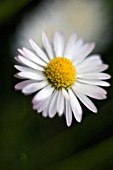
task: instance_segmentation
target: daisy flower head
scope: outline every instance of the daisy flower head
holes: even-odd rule
[[[15,90],[21,90],[24,94],[28,95],[36,92],[36,93],[32,101],[33,105],[33,109],[37,110],[37,112],[41,112],[44,117],[48,117],[52,118],[57,114],[60,116],[64,114],[66,118],[67,127],[71,125],[73,115],[78,122],[81,122],[82,116],[82,110],[79,100],[91,111],[96,113],[97,109],[93,102],[91,101],[89,97],[96,99],[103,100],[101,99],[106,99],[107,92],[101,86],[109,86],[109,83],[103,80],[109,79],[110,75],[106,73],[102,73],[108,68],[108,65],[103,63],[99,55],[89,55],[95,47],[95,43],[84,43],[82,39],[78,39],[75,31],[71,36],[66,44],[65,35],[63,32],[55,32],[53,39],[53,43],[50,42],[46,33],[43,32],[42,35],[43,49],[40,48],[38,44],[31,39],[29,40],[31,47],[31,51],[26,48],[18,49],[18,55],[15,59],[22,65],[15,65],[15,68],[20,71],[15,76],[21,79],[26,79],[15,85]]]

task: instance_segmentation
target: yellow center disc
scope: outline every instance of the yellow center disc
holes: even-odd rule
[[[51,60],[50,61],[45,70],[46,77],[47,77],[49,82],[57,89],[59,89],[63,87],[63,88],[67,88],[72,85],[73,85],[76,80],[76,69],[72,62],[68,59],[63,57],[57,57]]]

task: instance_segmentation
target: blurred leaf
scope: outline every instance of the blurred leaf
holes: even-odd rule
[[[29,159],[26,153],[28,151],[24,150],[24,144],[28,143],[26,145],[28,149],[39,145],[40,141],[39,127],[38,118],[35,118],[28,104],[25,100],[19,98],[14,101],[10,101],[8,106],[1,109],[0,121],[1,129],[0,127],[1,133],[1,139],[0,144],[1,148],[2,160],[3,169],[10,169],[12,170],[16,168],[16,170],[20,169],[22,170],[26,170],[28,165]],[[30,138],[28,138],[28,137],[28,132],[30,136]],[[31,138],[32,140],[32,141],[30,140]],[[28,142],[25,141],[28,140]],[[15,167],[17,166],[18,168]],[[35,128],[34,126],[35,124]]]
[[[38,165],[42,168],[51,165],[60,161],[70,156],[71,155],[76,153],[82,150],[95,142],[97,142],[100,140],[102,140],[101,135],[101,133],[105,134],[107,128],[108,130],[113,123],[113,108],[112,110],[113,101],[111,101],[102,108],[98,114],[93,115],[93,114],[88,117],[80,124],[75,124],[73,127],[67,128],[66,129],[64,132],[49,140],[40,146],[40,148],[35,148],[35,150],[32,150],[31,153],[31,161],[33,168],[37,163],[37,158],[38,160]],[[46,133],[49,133],[48,129]]]
[[[62,126],[55,129],[50,127],[52,127],[54,123],[54,125],[58,126],[60,125],[56,125],[60,118],[52,120],[50,119],[45,119],[36,112],[33,111],[30,97],[23,97],[17,96],[14,101],[14,95],[12,100],[8,100],[8,104],[4,103],[4,107],[3,105],[1,109],[0,120],[1,129],[0,127],[1,134],[0,136],[1,140],[0,143],[2,159],[3,170],[5,169],[9,169],[14,170],[16,166],[19,170],[25,170],[30,168],[31,161],[30,159],[31,151],[36,149],[39,150],[41,143],[55,135],[55,134],[59,132],[62,127]],[[49,134],[50,135],[46,134],[46,133],[48,129]]]
[[[29,169],[29,165],[28,160],[29,162],[27,155],[24,153],[22,153],[20,159],[23,165],[24,166],[22,166],[24,170],[28,170]]]
[[[73,156],[72,156],[68,159],[66,159],[57,165],[52,166],[54,167],[47,168],[47,166],[45,170],[76,170],[96,170],[94,169],[103,170],[107,170],[106,165],[109,165],[109,161],[110,163],[113,157],[113,135],[112,137],[90,148]]]
[[[106,134],[111,130],[110,128],[113,123],[113,108],[112,110],[113,101],[110,102],[103,107],[98,114],[92,114],[86,118],[81,124],[76,123],[75,125],[73,122],[73,127],[67,128],[66,126],[64,130],[60,132],[60,126],[62,127],[61,123],[65,123],[62,118],[57,118],[59,119],[54,118],[54,120],[50,119],[43,119],[40,115],[36,116],[36,112],[33,111],[29,101],[23,97],[21,98],[17,97],[15,101],[10,101],[9,105],[1,111],[0,123],[1,127],[1,145],[2,161],[3,169],[20,170],[42,170],[47,167],[55,164],[69,158],[73,155],[75,156],[82,152],[84,153],[86,148],[93,146],[95,143],[99,143],[103,139],[102,135],[105,134],[104,138],[107,138]],[[106,133],[106,129],[108,130]],[[109,151],[108,157],[110,153]],[[98,153],[97,156],[98,158]]]
[[[12,0],[2,0],[4,1],[0,1],[0,22],[3,22],[4,21],[13,15],[21,9],[28,3],[32,0],[16,0],[18,1]]]

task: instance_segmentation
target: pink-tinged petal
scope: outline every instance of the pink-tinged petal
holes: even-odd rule
[[[48,105],[44,108],[42,113],[43,117],[47,117],[49,114],[49,108],[51,101],[53,97],[53,95],[51,95],[48,99],[47,104]]]
[[[38,55],[41,59],[48,63],[49,61],[48,57],[47,56],[43,50],[37,45],[39,44],[36,44],[31,38],[29,41],[33,49]]]
[[[16,61],[22,64],[24,63],[18,58],[18,57],[17,55],[15,58]]]
[[[37,56],[32,52],[26,48],[23,48],[23,50],[25,53],[26,58],[27,58],[33,62],[37,64],[45,67],[46,65],[47,67],[47,64]]]
[[[43,118],[44,117],[47,117],[48,115],[48,110],[49,109],[45,108],[42,113]]]
[[[43,71],[44,71],[44,68],[36,64],[31,61],[30,61],[27,59],[21,56],[18,56],[18,58],[21,62],[27,66],[32,68],[36,70]]]
[[[103,88],[96,86],[92,85],[88,85],[77,82],[76,82],[74,86],[72,87],[75,92],[76,92],[76,91],[88,96],[96,99],[103,100],[101,99],[106,99],[106,94],[107,94],[106,90],[103,89]]]
[[[24,79],[26,79],[18,75],[20,73],[16,73],[14,76],[15,78]]]
[[[37,83],[36,82],[35,80],[26,80],[24,81],[23,81],[15,85],[15,89],[17,90],[21,90],[26,86],[33,83]]]
[[[19,55],[25,57],[26,57],[26,56],[25,52],[21,49],[18,49]]]
[[[36,109],[38,113],[38,108],[42,105],[45,100],[41,100],[43,101],[35,101],[33,104],[33,108],[35,111]]]
[[[54,57],[52,47],[47,36],[45,32],[42,32],[42,39],[44,47],[50,59],[53,59]]]
[[[39,74],[30,72],[21,72],[17,74],[19,75],[18,76],[22,77],[22,78],[35,80],[39,81],[44,80],[46,80],[46,78],[43,74]]]
[[[56,57],[59,57],[57,56],[62,57],[63,56],[65,43],[65,34],[61,32],[56,32],[54,36],[54,40],[53,41],[54,45],[54,49]]]
[[[24,72],[25,72],[37,73],[38,74],[39,73],[40,75],[41,72],[37,70],[35,70],[31,68],[23,66],[15,65],[14,67],[18,70]]]
[[[43,112],[45,109],[48,110],[52,97],[52,94],[48,99],[42,100],[41,104],[38,108],[37,106],[37,110],[38,112]],[[42,115],[45,117],[47,116],[47,112],[46,115]],[[43,114],[44,113],[42,113],[42,114]]]
[[[48,85],[48,82],[46,81],[41,81],[43,82],[39,82],[26,85],[22,90],[23,93],[26,94],[31,94],[43,88]]]

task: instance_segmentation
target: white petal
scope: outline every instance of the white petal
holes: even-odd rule
[[[57,56],[62,57],[63,55],[65,43],[65,34],[61,32],[56,32],[54,36],[54,49],[56,57],[59,57]]]
[[[19,55],[25,57],[26,56],[24,51],[22,49],[18,49]]]
[[[52,48],[48,38],[46,34],[47,33],[42,32],[42,39],[44,47],[50,59],[53,59],[54,57]]]
[[[83,84],[79,82],[76,82],[74,86],[75,87],[77,87],[78,91],[80,89],[86,91],[93,92],[91,91],[95,92],[99,92],[105,94],[107,94],[106,90],[105,90],[102,88],[97,86],[91,85]]]
[[[21,56],[18,56],[18,58],[21,62],[29,67],[30,67],[37,70],[44,71],[44,68],[40,66],[39,66],[36,64]]]
[[[76,52],[81,49],[82,43],[83,45],[83,40],[82,39],[78,39],[75,43],[71,48],[69,51],[66,56],[67,58],[72,59],[74,57],[75,57]]]
[[[60,117],[63,113],[64,111],[64,97],[61,91],[59,91],[57,102],[57,111]]]
[[[91,73],[96,72],[101,72],[106,70],[107,68],[108,70],[108,65],[107,64],[103,64],[97,65],[94,66],[92,62],[92,65],[88,65],[90,66],[86,65],[88,66],[84,68],[78,70],[77,68],[77,72],[80,73],[90,73],[93,72]],[[79,68],[79,67],[78,66],[78,68]]]
[[[48,85],[48,82],[46,81],[41,81],[43,82],[33,83],[28,85],[23,88],[22,92],[25,94],[30,94],[35,92],[43,88]]]
[[[22,49],[24,50],[18,49],[18,50],[20,54],[19,56],[23,56],[22,57],[27,59],[33,62],[34,63],[35,63],[42,66],[47,66],[47,64],[37,56],[32,52],[29,50],[25,48]],[[18,58],[14,58],[18,61],[20,60]]]
[[[87,108],[93,112],[97,113],[97,109],[93,102],[86,96],[83,94],[76,92],[76,94],[79,99]]]
[[[97,99],[106,99],[106,96],[107,92],[102,88],[97,86],[91,85],[82,84],[78,82],[77,81],[73,87],[72,87],[74,90],[79,92],[90,97]]]
[[[33,109],[37,110],[37,112],[41,112],[49,107],[47,106],[50,105],[50,100],[51,102],[52,95],[51,95],[46,99],[38,101],[35,100],[33,103]],[[42,109],[41,110],[41,108],[42,108]]]
[[[70,58],[70,56],[72,56],[75,50],[74,51],[75,47],[75,43],[77,36],[78,35],[74,32],[71,36],[68,42],[64,55],[64,57]]]
[[[44,67],[48,65],[37,56],[29,50],[25,48],[23,48],[24,53],[25,51],[26,58],[27,58],[32,61],[39,65],[44,66]]]
[[[27,80],[23,81],[15,85],[15,89],[17,90],[21,90],[22,89],[26,86],[32,83],[36,83],[36,81],[34,80]]]
[[[44,107],[42,115],[45,117],[49,116],[48,115],[49,110],[48,112],[49,108],[52,98],[53,95],[52,95],[48,98],[47,104],[47,106],[45,102],[46,107]]]
[[[53,95],[51,95],[48,99],[47,105],[46,108],[44,108],[42,115],[45,117],[49,116],[49,108],[51,101],[53,97]]]
[[[24,79],[24,78],[18,75],[18,73],[17,73],[13,76],[20,79]]]
[[[56,106],[58,94],[58,91],[56,89],[53,94],[51,102],[49,108],[49,117],[51,117],[51,118],[55,116],[56,112]]]
[[[16,55],[15,59],[16,61],[22,64],[24,63],[20,60],[19,59]]]
[[[67,91],[63,88],[62,87],[62,92],[64,96],[66,99],[70,99],[70,97]]]
[[[83,74],[77,74],[77,77],[80,78],[92,80],[94,79],[101,80],[101,79],[104,80],[112,78],[111,77],[109,74],[105,73],[85,73]]]
[[[41,81],[42,80],[46,80],[46,77],[42,74],[37,73],[39,74],[35,73],[29,72],[21,72],[17,74],[19,75],[19,76],[23,78],[36,80]]]
[[[72,122],[72,113],[70,105],[69,100],[66,99],[66,114],[65,112],[67,126],[70,126]]]
[[[48,63],[49,61],[48,57],[47,56],[43,50],[37,45],[39,44],[36,44],[31,38],[29,41],[31,45],[34,50],[38,55],[41,59]]]
[[[79,38],[81,39],[78,39],[75,43],[73,54],[73,57],[77,56],[75,55],[79,53],[79,50],[80,52],[83,44],[83,39]]]
[[[47,117],[48,115],[48,110],[45,108],[42,113],[43,118],[44,117]]]
[[[47,86],[38,92],[33,99],[33,103],[36,101],[38,101],[46,99],[51,95],[54,90],[53,86],[52,88],[51,85],[49,85]]]
[[[70,97],[70,102],[71,106],[75,119],[79,122],[81,122],[82,116],[82,109],[77,98],[71,89],[68,89],[68,90]]]
[[[46,109],[46,111],[49,106],[51,101],[52,95],[47,99],[43,100],[42,104],[37,108],[38,112],[41,112]]]
[[[83,44],[83,39],[78,39],[75,43],[73,47],[71,49],[70,54],[67,54],[71,56],[69,58],[74,61],[74,60],[76,57],[76,56],[79,52],[79,50],[80,52]]]
[[[80,70],[80,69],[88,67],[90,65],[96,66],[97,65],[102,64],[102,61],[100,56],[98,55],[92,55],[88,57],[80,63],[79,62],[77,66],[76,60],[74,63],[76,66],[76,68]]]
[[[15,65],[14,67],[18,70],[24,72],[28,72],[37,73],[38,74],[39,73],[40,75],[41,72],[37,70],[35,70],[31,68],[23,66]]]
[[[42,101],[35,101],[33,104],[33,109],[37,110],[43,103],[45,100],[40,100]]]
[[[91,53],[95,46],[95,44],[93,43],[89,44],[85,44],[81,50],[81,52],[77,55],[75,55],[75,58],[76,64],[80,63],[81,61],[85,59],[85,57],[86,57]]]
[[[94,85],[105,86],[109,86],[111,85],[107,82],[99,80],[89,80],[79,79],[77,81],[85,84]]]

